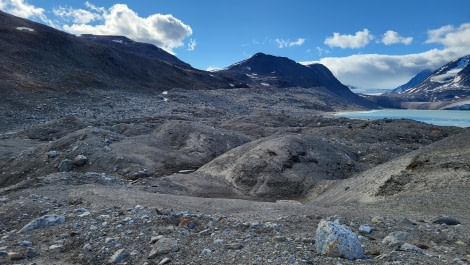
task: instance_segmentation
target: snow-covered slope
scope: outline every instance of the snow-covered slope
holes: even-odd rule
[[[406,83],[394,89],[391,93],[400,93],[405,91],[417,85],[423,81],[427,78],[432,74],[432,71],[427,69],[420,72]]]
[[[461,98],[470,97],[470,55],[465,56],[452,61],[436,70],[427,78],[422,82],[402,92],[402,94],[412,96],[415,98],[419,98],[425,101],[436,101],[460,99]]]

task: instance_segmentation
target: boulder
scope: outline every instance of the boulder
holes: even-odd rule
[[[65,222],[65,217],[60,215],[52,214],[50,215],[45,215],[34,220],[25,225],[18,233],[45,227],[54,226],[62,223]]]
[[[58,168],[59,172],[70,172],[73,168],[73,161],[69,159],[64,159],[59,163]]]
[[[73,164],[77,166],[82,166],[86,164],[88,160],[86,156],[82,155],[79,155],[75,157],[73,161]]]
[[[325,255],[331,257],[341,257],[346,258],[351,260],[355,259],[359,259],[364,257],[364,253],[362,247],[356,234],[353,233],[348,227],[329,221],[321,220],[318,226],[316,233],[316,241],[315,239],[316,251],[320,254]]]

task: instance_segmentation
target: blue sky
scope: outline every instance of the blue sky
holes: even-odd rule
[[[470,53],[470,0],[397,0],[391,1],[369,0],[333,0],[325,1],[303,0],[240,0],[234,1],[212,0],[195,0],[116,1],[106,0],[102,1],[14,0],[0,0],[0,10],[36,21],[75,34],[85,33],[126,36],[137,41],[152,43],[166,50],[196,68],[204,70],[225,67],[248,58],[258,52],[287,57],[302,63],[318,62],[326,65],[343,84],[356,87],[361,92],[391,89],[406,82],[418,72],[427,68],[434,70],[449,61]]]

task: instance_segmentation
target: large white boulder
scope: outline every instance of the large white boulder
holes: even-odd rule
[[[360,243],[356,234],[351,231],[348,227],[329,221],[321,220],[318,226],[316,233],[316,239],[315,243],[316,247],[316,251],[320,254],[325,255],[331,257],[341,257],[349,259],[359,259],[364,257],[363,249]]]

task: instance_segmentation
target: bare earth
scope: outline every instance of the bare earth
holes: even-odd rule
[[[470,129],[441,127],[408,120],[352,120],[333,117],[332,112],[347,108],[346,102],[328,102],[329,95],[301,88],[271,90],[241,89],[202,91],[176,89],[163,93],[120,91],[89,91],[52,97],[46,94],[30,96],[2,97],[0,137],[0,264],[370,264],[468,264],[470,259]],[[315,231],[321,218],[334,220],[346,225],[359,236],[366,258],[355,260],[320,255],[315,249]],[[411,236],[405,242],[421,249],[422,253],[382,242],[386,236],[395,231],[409,232]],[[30,230],[24,228],[29,222],[44,216],[64,217],[63,221]],[[456,226],[431,222],[442,215],[460,221]],[[370,233],[360,231],[361,224],[373,228]],[[84,164],[74,160],[80,155],[86,158]],[[71,160],[70,168],[65,169],[63,160]]]

